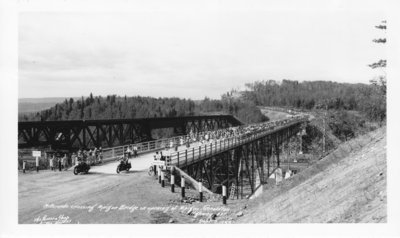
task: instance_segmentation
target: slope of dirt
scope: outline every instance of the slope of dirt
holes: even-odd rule
[[[280,111],[274,110],[267,108],[260,108],[262,114],[268,117],[270,121],[274,121],[286,119],[288,116],[292,116],[290,114]]]
[[[239,223],[344,223],[359,222],[363,223],[372,222],[387,222],[386,173],[386,128],[382,128],[371,133],[345,143],[328,156],[324,158],[305,170],[276,186],[269,185],[262,195],[254,200],[250,200],[246,206],[241,205],[234,208],[226,219]]]

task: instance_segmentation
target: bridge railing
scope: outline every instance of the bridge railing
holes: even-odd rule
[[[179,136],[163,139],[153,141],[137,143],[121,146],[106,148],[103,149],[103,161],[105,162],[113,160],[122,156],[123,156],[125,151],[130,147],[131,150],[135,145],[138,149],[138,154],[151,152],[171,147],[171,141],[172,143],[172,147],[176,147],[174,146],[179,145],[186,144],[187,142],[187,136],[189,135],[183,135]],[[203,132],[199,134],[206,133],[207,132]],[[181,141],[181,138],[183,138],[183,141]]]
[[[137,143],[121,146],[106,148],[103,149],[103,161],[107,162],[108,161],[114,160],[119,157],[123,156],[125,151],[129,148],[132,149],[135,145],[138,149],[138,154],[150,152],[160,150],[170,146],[172,141],[173,145],[175,145],[179,143],[181,138],[186,138],[186,135],[181,135],[183,136],[180,136],[169,138],[152,141],[146,142]],[[186,142],[186,139],[184,139],[184,142]]]
[[[106,148],[103,149],[103,161],[107,162],[108,161],[114,160],[124,155],[124,153],[128,148],[132,149],[135,145],[138,149],[138,154],[151,152],[164,149],[167,148],[174,147],[177,145],[181,145],[187,143],[187,139],[188,135],[183,135],[179,136],[162,139],[146,142],[137,143],[121,146]],[[201,133],[205,133],[207,132],[203,132]],[[182,142],[181,140],[182,137]]]
[[[224,151],[232,149],[238,146],[257,139],[261,138],[269,134],[290,126],[298,123],[303,120],[295,120],[285,125],[270,127],[265,130],[254,133],[249,135],[245,135],[235,136],[220,140],[210,143],[209,142],[196,148],[193,148],[179,151],[170,155],[170,159],[167,165],[175,165],[179,167],[186,166],[190,164],[200,160],[220,153]]]
[[[193,160],[198,157],[210,156],[210,153],[218,151],[230,149],[238,145],[255,139],[271,132],[270,130],[264,130],[248,136],[240,135],[239,137],[235,136],[224,139],[214,143],[210,144],[203,145],[196,149],[192,148],[188,150],[182,150],[172,154],[170,157],[171,163],[176,163],[176,166],[184,157],[185,162],[189,160]],[[181,138],[183,138],[183,145],[187,142],[187,135],[178,136],[169,138],[146,142],[132,144],[103,149],[103,161],[107,162],[123,156],[125,151],[130,147],[136,146],[138,149],[138,154],[150,152],[160,150],[171,147],[171,141],[174,148],[177,145],[182,145]],[[306,120],[303,116],[302,118],[290,119],[291,124]],[[199,136],[208,132],[206,131],[204,132],[199,132]]]
[[[103,161],[107,162],[108,161],[114,160],[124,155],[124,151],[126,151],[130,146],[131,150],[135,145],[138,149],[138,154],[151,152],[171,147],[171,141],[174,148],[177,145],[182,145],[181,137],[183,140],[183,144],[186,144],[188,135],[183,135],[174,137],[162,139],[146,142],[137,143],[121,146],[106,148],[103,149]],[[198,133],[199,137],[200,136],[210,132],[209,131],[203,131]],[[189,138],[189,139],[192,144],[191,138]],[[223,128],[219,130],[224,130]]]

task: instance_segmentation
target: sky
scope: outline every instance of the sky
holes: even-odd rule
[[[367,65],[386,57],[385,45],[372,43],[372,39],[386,36],[384,32],[373,27],[386,18],[383,9],[369,0],[360,6],[360,1],[309,1],[297,6],[282,4],[278,1],[256,1],[246,5],[244,1],[204,1],[205,5],[190,4],[179,1],[175,4],[139,4],[124,10],[111,8],[98,11],[83,10],[21,11],[18,16],[18,97],[23,98],[88,96],[91,92],[95,95],[107,95],[112,94],[132,96],[175,97],[201,99],[205,97],[216,98],[233,88],[243,90],[245,83],[270,79],[279,80],[286,79],[302,81],[322,80],[355,83],[367,83],[382,72],[370,69]]]

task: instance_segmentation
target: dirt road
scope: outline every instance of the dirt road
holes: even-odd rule
[[[40,220],[59,218],[59,216],[68,217],[71,223],[145,223],[168,222],[171,217],[154,210],[135,211],[131,212],[123,207],[160,207],[168,205],[169,200],[178,199],[179,193],[172,194],[167,188],[162,189],[155,177],[150,177],[146,170],[153,159],[153,152],[131,160],[132,168],[129,172],[116,173],[116,168],[119,162],[111,162],[101,166],[93,166],[88,174],[74,175],[71,169],[63,172],[42,171],[38,173],[32,172],[25,174],[19,172],[19,223],[40,223]],[[107,206],[118,207],[118,210],[108,210]],[[179,216],[174,218],[181,223],[185,223],[185,220],[179,220]],[[92,206],[97,207],[91,211]]]
[[[166,188],[161,188],[157,180],[153,177],[148,176],[146,172],[140,171],[121,172],[121,174],[109,173],[92,172],[86,175],[74,175],[71,171],[59,172],[55,172],[45,171],[38,174],[32,172],[28,174],[19,173],[19,223],[40,223],[40,219],[58,218],[61,216],[69,218],[70,222],[64,223],[166,223],[173,217],[178,223],[187,223],[186,219],[180,219],[179,213],[168,214],[155,210],[149,210],[149,208],[168,206],[168,201],[179,199],[179,193],[172,193]],[[132,207],[145,207],[148,209],[141,211],[137,210],[131,211]]]
[[[68,223],[107,223],[198,223],[201,216],[196,218],[188,217],[187,212],[193,205],[203,206],[203,203],[192,204],[182,203],[179,188],[173,194],[170,190],[169,183],[162,189],[156,178],[148,175],[147,170],[153,159],[154,153],[150,153],[131,160],[132,168],[129,172],[124,171],[119,174],[116,173],[116,168],[119,162],[110,162],[101,166],[93,166],[88,174],[73,175],[72,169],[65,171],[42,171],[38,173],[31,171],[24,174],[19,171],[18,180],[19,223]],[[198,193],[192,190],[186,190],[187,197],[197,197]],[[208,217],[211,213],[204,213]]]

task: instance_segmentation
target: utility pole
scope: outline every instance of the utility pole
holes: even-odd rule
[[[290,139],[288,139],[287,144],[287,148],[286,152],[287,156],[288,170],[289,172],[290,170],[290,147],[289,149],[290,145]]]
[[[303,139],[302,141],[303,131],[304,130],[303,128],[301,132],[299,132],[300,145],[299,152],[300,155],[304,154],[303,153],[302,149]]]
[[[323,155],[325,154],[326,138],[326,125],[327,109],[327,103],[325,103],[325,110],[323,120]]]

